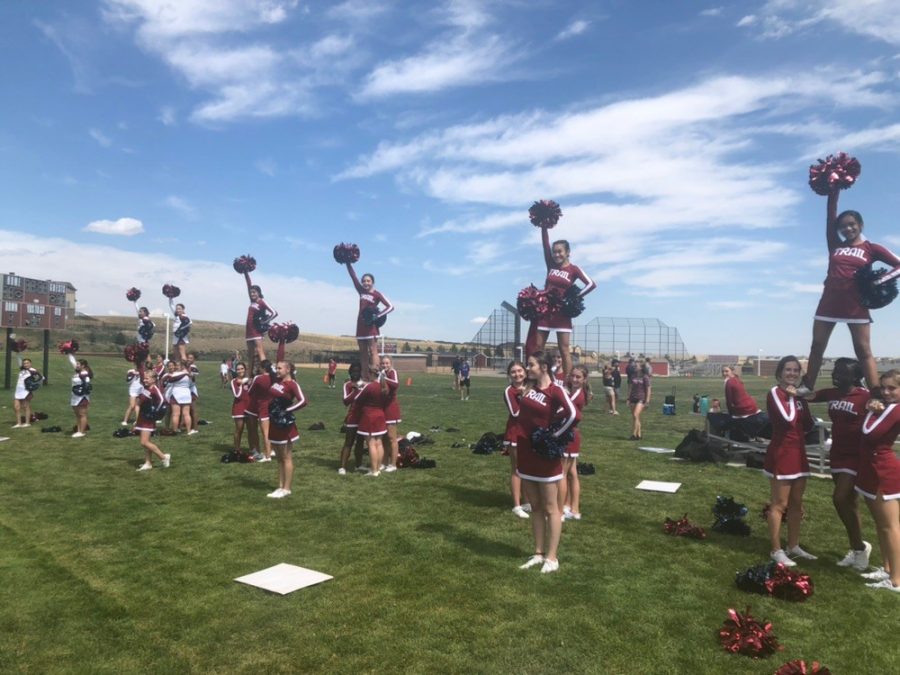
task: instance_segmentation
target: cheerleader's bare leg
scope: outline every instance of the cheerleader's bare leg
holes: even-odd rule
[[[290,492],[292,483],[294,469],[292,455],[292,443],[290,440],[285,444],[280,444],[276,446],[276,452],[279,462],[280,488]]]
[[[15,423],[17,426],[23,424],[22,417],[22,404],[23,402],[18,399],[14,399],[14,407],[16,420]]]
[[[800,544],[800,531],[803,513],[802,502],[807,482],[807,478],[803,477],[792,480],[790,490],[788,501],[787,519],[788,533],[788,547],[790,551]]]
[[[358,344],[360,364],[362,368],[362,375],[367,381],[371,379],[369,372],[372,367],[374,362],[371,356],[371,345],[375,340],[370,340],[358,339]]]
[[[244,422],[244,418],[234,418],[234,451],[239,452],[241,448],[241,443],[245,424]],[[248,439],[250,436],[249,429],[248,431]]]
[[[171,413],[171,430],[176,433],[179,431],[181,416],[181,408],[180,404],[174,403],[170,407]]]
[[[259,425],[263,440],[263,451],[266,458],[271,458],[273,452],[271,443],[269,438],[270,420],[266,419],[259,419]]]
[[[186,361],[187,359],[186,345],[182,342],[177,343],[177,349],[180,361]]]
[[[192,427],[191,408],[191,404],[186,404],[181,406],[181,415],[184,426],[186,432],[190,431]]]
[[[526,498],[532,506],[532,515],[531,520],[534,544],[534,554],[543,556],[546,550],[545,545],[545,532],[547,524],[545,518],[542,502],[543,497],[539,488],[539,483],[526,479],[522,479],[522,487]],[[560,524],[557,518],[558,525]]]
[[[140,442],[145,451],[145,463],[150,463],[153,455],[155,455],[161,460],[165,460],[165,455],[151,440],[151,432],[142,430],[140,433]]]
[[[866,381],[868,387],[873,388],[878,385],[879,377],[876,362],[873,355],[871,347],[871,323],[863,324],[848,324],[856,357],[862,368]]]
[[[569,498],[568,500],[570,509],[573,514],[580,514],[580,481],[577,470],[577,459],[571,457],[568,461],[569,463],[564,477],[564,481],[568,480],[568,492]]]
[[[137,397],[129,397],[129,404],[126,410],[125,415],[123,419],[123,423],[127,424],[131,416],[132,411],[134,411],[136,419],[138,410]]]
[[[885,570],[890,574],[890,579],[894,586],[900,586],[900,499],[885,500],[880,491],[874,500],[866,499],[867,505],[875,521]]]
[[[546,522],[546,542],[545,559],[553,561],[557,560],[558,550],[562,526],[561,517],[561,511],[558,506],[559,481],[545,483],[541,482],[537,484],[542,499],[543,515]],[[536,520],[542,520],[539,516]]]
[[[546,344],[549,337],[549,331],[541,330],[537,330],[535,333],[535,351],[544,351]],[[525,354],[526,358],[531,354]]]
[[[836,323],[823,321],[816,319],[813,324],[813,335],[807,367],[806,373],[803,378],[803,382],[808,388],[813,389],[815,385],[821,366],[824,353]],[[877,383],[877,376],[875,380]]]
[[[258,421],[256,417],[252,415],[248,415],[245,419],[246,421],[248,440],[251,452],[259,451],[259,432]],[[236,450],[240,447],[236,445]]]
[[[855,551],[862,551],[865,547],[861,531],[861,522],[857,504],[858,499],[854,487],[855,479],[853,475],[845,473],[835,473],[833,477],[834,484],[833,497],[833,503],[837,513],[844,526],[848,536],[850,548]]]
[[[520,507],[522,494],[522,481],[517,472],[517,448],[513,444],[508,446],[512,472],[510,479],[510,486],[514,507]]]
[[[781,481],[773,477],[770,481],[771,492],[770,497],[770,506],[767,517],[767,522],[770,539],[770,551],[775,552],[782,548],[780,533],[782,521],[784,514],[788,509],[789,497],[791,490],[791,481]]]
[[[568,473],[568,463],[572,460],[569,458],[562,457],[563,475],[562,479],[557,483],[558,487],[557,492],[557,507],[561,515],[564,514],[565,505],[568,499],[568,485],[567,481]]]
[[[561,377],[557,373],[557,379],[566,380],[565,376],[571,372],[573,367],[570,344],[571,333],[558,331],[556,332],[557,342],[562,361],[563,376]]]
[[[399,444],[397,426],[396,424],[387,424],[387,434],[390,445],[390,464],[396,467],[399,459]]]
[[[356,431],[355,429],[351,429],[345,432],[345,438],[340,453],[340,468],[346,470],[351,450],[357,437]]]

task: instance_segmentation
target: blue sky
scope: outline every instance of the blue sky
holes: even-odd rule
[[[599,282],[583,316],[656,317],[678,328],[689,351],[700,353],[807,353],[812,317],[825,273],[824,200],[806,186],[808,166],[818,157],[843,149],[861,159],[862,176],[840,205],[862,211],[870,239],[899,250],[898,207],[900,16],[892,0],[778,0],[724,3],[649,1],[302,2],[297,0],[86,0],[0,3],[0,101],[0,259],[6,271],[70,281],[79,289],[79,310],[97,314],[126,314],[125,288],[139,286],[152,310],[163,310],[162,283],[178,284],[193,318],[242,322],[247,302],[241,279],[229,266],[235,256],[248,252],[258,259],[257,280],[272,305],[307,332],[349,334],[355,325],[356,298],[346,274],[330,257],[333,244],[350,240],[362,248],[359,271],[370,271],[397,308],[384,329],[389,336],[468,341],[492,309],[544,275],[538,232],[527,220],[527,207],[537,198],[555,198],[565,214],[552,235],[571,240],[572,258]],[[877,311],[872,343],[877,355],[900,354],[900,305]],[[846,329],[837,327],[829,354],[850,352]]]

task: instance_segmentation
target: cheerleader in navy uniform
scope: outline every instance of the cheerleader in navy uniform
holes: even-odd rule
[[[381,469],[387,472],[396,471],[399,458],[398,426],[402,419],[398,398],[399,382],[399,375],[392,365],[392,360],[390,356],[384,355],[381,359],[380,364],[385,380],[388,384],[389,390],[389,396],[385,411],[385,418],[387,429],[387,435],[390,445],[390,458]]]
[[[789,556],[805,559],[817,559],[800,547],[800,529],[803,511],[802,500],[810,470],[805,448],[805,435],[814,425],[807,403],[797,397],[797,388],[801,380],[801,365],[795,356],[786,356],[779,361],[775,374],[778,384],[769,391],[767,398],[767,408],[772,427],[772,437],[766,452],[763,471],[770,480],[771,493],[770,506],[767,517],[771,548],[771,559],[786,566],[797,565]],[[782,519],[786,513],[789,545],[786,552],[782,547],[780,535]]]
[[[508,365],[507,372],[509,383],[504,392],[504,401],[508,411],[508,417],[505,430],[503,443],[507,450],[511,461],[511,469],[510,486],[513,503],[512,513],[520,518],[527,519],[531,510],[530,504],[522,503],[522,488],[521,479],[517,472],[517,445],[520,432],[518,419],[520,411],[520,405],[519,400],[525,388],[526,373],[524,364],[519,361],[513,361]]]
[[[291,492],[293,473],[292,444],[300,438],[295,422],[293,412],[305,406],[307,401],[297,382],[293,379],[294,367],[292,362],[281,361],[276,364],[277,381],[270,387],[270,442],[275,449],[279,465],[279,488],[266,496],[270,498],[279,499],[289,496]]]
[[[838,358],[835,363],[832,375],[833,387],[818,391],[806,400],[813,402],[828,402],[828,415],[832,422],[832,443],[829,455],[834,486],[832,499],[836,510],[846,530],[851,549],[837,564],[843,567],[852,567],[862,572],[868,568],[871,544],[863,540],[856,494],[854,488],[860,460],[860,446],[862,439],[862,423],[870,396],[870,391],[862,386],[863,373],[858,361],[847,358]]]
[[[548,227],[541,227],[544,256],[547,269],[547,275],[545,283],[545,290],[554,290],[562,297],[579,280],[585,285],[578,293],[581,299],[596,288],[596,283],[579,267],[570,262],[570,243],[565,240],[558,240],[550,244]],[[539,351],[543,350],[551,331],[555,331],[560,352],[562,373],[557,378],[563,381],[572,368],[572,361],[570,349],[570,339],[572,331],[572,319],[557,309],[541,316],[538,321],[535,348]]]
[[[128,390],[129,402],[121,426],[128,426],[132,411],[136,420],[139,412],[138,405],[138,399],[144,387],[142,381],[141,372],[135,368],[130,368],[126,374],[126,382]]]
[[[245,275],[250,302],[245,327],[245,338],[248,350],[248,361],[251,365],[266,360],[263,339],[264,334],[268,329],[268,325],[278,316],[277,312],[265,302],[261,289],[258,285],[251,284],[249,275]]]
[[[234,422],[234,452],[237,453],[241,451],[241,443],[243,434],[246,409],[249,401],[248,386],[249,388],[249,378],[247,377],[246,366],[243,362],[239,362],[235,367],[235,376],[230,382],[233,397],[231,415]]]
[[[859,465],[855,489],[866,498],[866,503],[875,521],[884,566],[864,576],[872,581],[867,584],[870,588],[882,589],[900,593],[900,461],[892,448],[900,432],[900,370],[892,369],[882,375],[880,382],[884,403],[874,398],[868,404],[868,412],[862,424],[862,441]]]
[[[166,403],[163,395],[156,383],[157,379],[154,371],[150,370],[144,373],[142,390],[139,395],[139,416],[132,430],[139,433],[141,445],[144,449],[145,461],[136,471],[147,471],[153,468],[151,460],[154,455],[160,459],[164,468],[169,468],[172,455],[162,452],[158,446],[152,442],[151,437],[156,428],[156,421],[159,417],[160,407]]]
[[[173,325],[173,329],[172,346],[177,352],[179,360],[186,360],[187,356],[186,347],[190,342],[189,338],[192,322],[185,312],[185,305],[182,303],[174,304],[174,300],[170,296],[169,301],[170,310],[174,316]]]
[[[369,273],[363,274],[361,282],[357,277],[351,262],[345,262],[347,269],[355,288],[359,295],[359,307],[356,330],[361,365],[367,374],[371,369],[377,372],[378,356],[377,338],[379,334],[379,325],[384,322],[380,320],[395,309],[387,298],[374,288],[375,280],[373,275]],[[379,309],[379,305],[383,305],[383,309]]]
[[[567,447],[563,456],[563,466],[564,476],[560,484],[560,502],[564,520],[580,520],[580,482],[577,470],[577,466],[581,444],[581,434],[578,424],[581,420],[583,408],[592,400],[593,396],[588,378],[590,373],[586,367],[580,365],[574,367],[569,376],[568,390],[569,396],[577,412],[576,420],[573,424],[574,439]]]
[[[75,417],[76,429],[72,436],[74,438],[80,438],[85,436],[88,428],[88,410],[90,403],[90,396],[92,385],[93,374],[87,361],[83,359],[76,360],[73,354],[69,353],[68,358],[74,370],[71,382],[72,387],[71,392],[70,403]]]
[[[19,361],[20,368],[14,394],[14,406],[16,417],[16,422],[12,428],[30,427],[32,413],[31,404],[33,393],[43,378],[41,374],[33,367],[30,359],[24,359],[20,357]]]
[[[138,319],[137,331],[135,341],[139,343],[144,342],[150,343],[155,331],[155,325],[151,319],[148,308],[144,306],[139,306],[135,300],[134,304]]]
[[[869,241],[862,234],[864,224],[862,216],[856,211],[848,210],[837,215],[839,189],[834,189],[828,196],[826,226],[826,237],[829,254],[829,264],[822,295],[814,317],[813,334],[804,386],[809,389],[814,388],[824,353],[836,323],[846,323],[850,331],[855,353],[862,366],[867,384],[873,386],[878,377],[876,364],[872,353],[870,337],[872,320],[868,309],[861,304],[855,274],[860,269],[876,261],[882,262],[894,268],[875,282],[880,284],[900,276],[900,258],[884,247]]]
[[[357,434],[365,439],[367,444],[370,458],[370,469],[365,475],[376,477],[380,475],[380,469],[384,452],[382,439],[387,433],[387,428],[384,410],[390,395],[389,386],[383,375],[376,368],[372,368],[369,373],[370,381],[360,389],[355,402],[359,409],[359,419]]]
[[[554,573],[560,568],[557,556],[562,523],[558,499],[559,483],[563,478],[563,469],[561,457],[549,457],[538,453],[532,442],[532,433],[538,429],[548,430],[553,423],[553,437],[558,438],[564,434],[576,420],[577,412],[565,390],[553,383],[551,374],[554,363],[553,358],[540,352],[529,356],[526,369],[528,379],[524,392],[520,398],[519,424],[520,434],[517,440],[517,472],[522,481],[523,488],[533,510],[532,525],[535,553],[521,568],[525,569],[542,564],[541,573]]]
[[[361,462],[363,438],[357,434],[359,422],[359,407],[356,403],[357,396],[365,384],[361,376],[361,369],[359,364],[354,362],[348,368],[348,378],[344,383],[342,389],[342,402],[348,409],[342,426],[345,436],[344,442],[340,454],[340,467],[338,471],[338,475],[346,475],[350,452],[355,446],[357,458],[357,469],[361,470]]]

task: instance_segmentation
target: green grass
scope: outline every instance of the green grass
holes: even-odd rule
[[[415,429],[436,439],[419,453],[438,462],[436,470],[405,470],[376,479],[336,475],[342,413],[338,390],[325,389],[317,369],[299,373],[311,405],[297,415],[301,431],[293,496],[276,502],[264,496],[276,486],[276,465],[222,465],[218,459],[230,448],[229,398],[217,383],[217,365],[203,365],[201,416],[214,422],[192,438],[160,438],[160,447],[174,456],[172,469],[135,473],[142,456],[137,440],[112,438],[125,404],[124,360],[93,358],[96,382],[89,437],[80,440],[32,429],[9,431],[0,453],[0,672],[183,673],[189,672],[770,673],[790,658],[819,659],[837,673],[897,673],[900,655],[896,639],[897,596],[866,589],[857,575],[834,565],[848,545],[830,502],[830,481],[810,480],[802,542],[821,559],[804,566],[816,584],[811,600],[797,604],[742,593],[733,585],[734,572],[765,560],[768,550],[765,524],[758,516],[769,490],[760,472],[706,464],[690,465],[635,450],[625,409],[619,419],[604,414],[601,400],[585,410],[583,452],[598,474],[582,478],[584,521],[565,524],[560,553],[561,571],[553,576],[516,569],[531,551],[530,526],[509,513],[507,457],[476,455],[450,444],[503,429],[502,378],[474,377],[471,401],[458,401],[447,376],[419,375],[401,393],[404,432]],[[785,651],[760,661],[724,653],[715,637],[728,608],[751,606],[755,617],[771,620]],[[645,445],[673,447],[700,419],[688,414],[691,393],[721,393],[719,381],[679,380],[678,416],[661,416],[661,402],[671,383],[657,378],[653,404],[645,416]],[[752,536],[741,538],[713,533],[703,542],[664,536],[662,520],[683,515],[708,528],[716,494],[730,495],[751,507]],[[233,582],[233,578],[282,561],[332,573],[334,580],[282,598]],[[53,385],[38,392],[34,408],[51,414],[45,425],[72,426],[63,358],[54,358]],[[683,482],[676,495],[644,493],[633,488],[642,478]],[[749,378],[748,386],[758,399],[769,383]],[[875,541],[871,517],[863,513],[865,538]],[[460,433],[427,432],[432,425],[459,427]],[[326,422],[325,432],[304,431],[318,419]],[[4,419],[12,420],[11,399]]]

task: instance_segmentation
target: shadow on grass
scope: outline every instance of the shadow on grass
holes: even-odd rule
[[[254,477],[243,475],[233,475],[226,478],[230,482],[235,483],[241,487],[255,490],[260,489],[269,489],[271,486],[271,476],[267,475],[266,476]]]
[[[483,508],[494,509],[503,509],[508,506],[510,499],[507,494],[494,490],[473,488],[456,484],[440,483],[435,486],[447,490],[454,497],[471,505]]]
[[[451,524],[445,523],[426,523],[416,527],[418,531],[432,535],[438,535],[454,544],[465,548],[475,554],[499,558],[516,558],[521,557],[521,547],[516,547],[469,532],[463,531]]]

